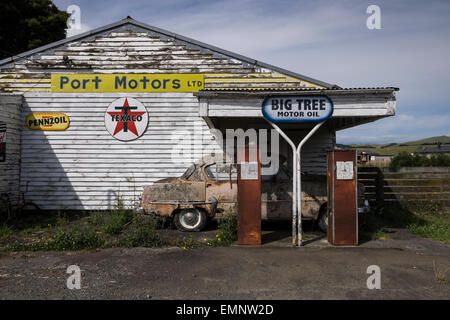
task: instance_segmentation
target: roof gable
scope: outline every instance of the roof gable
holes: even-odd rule
[[[17,69],[31,69],[33,73],[59,71],[66,70],[70,72],[87,69],[91,72],[99,72],[103,73],[114,72],[147,72],[157,68],[159,72],[172,73],[191,73],[198,72],[205,73],[205,84],[211,87],[236,87],[240,88],[248,86],[248,78],[258,78],[254,85],[261,87],[314,87],[331,88],[330,84],[225,50],[155,27],[139,22],[128,17],[118,22],[35,49],[21,54],[15,58],[8,58],[0,61],[0,67],[2,71],[0,82],[8,83],[4,74],[14,74]],[[145,50],[153,48],[160,51],[152,56],[152,50]],[[26,76],[16,76],[12,78],[26,78]],[[244,76],[232,77],[233,73]],[[176,72],[171,71],[171,67],[175,68]],[[184,64],[186,68],[178,68]],[[113,68],[108,70],[108,64]],[[126,52],[125,57],[120,53]]]

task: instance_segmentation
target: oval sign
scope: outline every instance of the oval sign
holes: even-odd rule
[[[115,138],[122,141],[129,141],[134,140],[143,135],[148,125],[149,118],[148,113],[144,105],[136,99],[128,97],[125,97],[114,100],[108,107],[105,114],[105,126],[109,133]]]
[[[262,113],[265,118],[273,122],[322,122],[329,118],[333,113],[333,104],[330,98],[326,96],[272,96],[265,99],[262,106]]]
[[[69,118],[66,114],[62,113],[32,113],[27,115],[26,120],[26,126],[31,130],[66,130],[69,126],[70,122]]]

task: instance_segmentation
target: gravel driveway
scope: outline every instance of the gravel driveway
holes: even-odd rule
[[[331,247],[320,241],[302,248],[275,246],[247,247],[237,246],[213,248],[204,247],[196,249],[170,248],[155,249],[149,248],[116,248],[87,252],[20,252],[0,257],[0,299],[337,299],[450,299],[450,282],[436,281],[434,265],[440,270],[446,270],[450,265],[450,247],[435,241],[412,236],[406,232],[400,239],[368,242],[358,247]],[[81,289],[69,290],[65,285],[69,276],[66,272],[68,265],[77,265],[82,269]],[[365,284],[369,276],[366,272],[369,265],[378,265],[381,270],[381,289],[369,290]]]

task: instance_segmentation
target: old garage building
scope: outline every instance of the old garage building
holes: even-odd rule
[[[2,140],[4,158],[0,157],[0,192],[15,204],[21,194],[44,210],[61,209],[106,209],[114,205],[120,197],[127,206],[135,206],[143,187],[159,179],[181,175],[192,162],[185,159],[173,162],[173,148],[181,142],[173,138],[174,131],[193,138],[183,140],[195,160],[214,150],[220,150],[208,128],[271,128],[261,115],[261,103],[268,95],[326,95],[334,102],[334,114],[305,145],[302,160],[302,171],[326,174],[326,151],[335,148],[336,131],[390,116],[395,114],[395,88],[342,88],[286,70],[127,18],[116,23],[0,61],[0,136]],[[134,139],[116,136],[123,128],[108,124],[106,115],[143,117],[145,127],[127,127],[128,133],[136,132]],[[312,124],[285,124],[283,128],[297,143],[312,128]],[[291,164],[292,159],[287,145],[280,138],[281,148]],[[60,114],[61,120],[53,124],[55,114]]]

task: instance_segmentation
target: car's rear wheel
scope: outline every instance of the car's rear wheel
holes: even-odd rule
[[[327,209],[327,205],[325,204],[320,207],[318,219],[318,225],[321,231],[325,233],[329,232],[328,231],[328,222]]]
[[[177,229],[181,231],[188,232],[193,232],[200,231],[204,229],[207,223],[207,217],[205,212],[201,210],[193,208],[194,209],[185,209],[180,211],[175,214],[174,219],[174,223]]]

